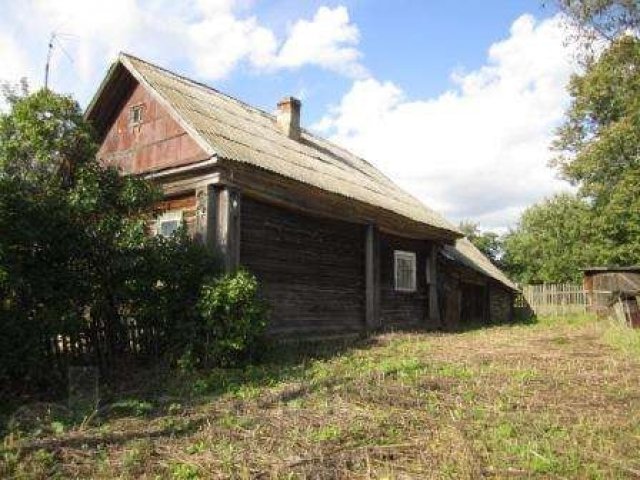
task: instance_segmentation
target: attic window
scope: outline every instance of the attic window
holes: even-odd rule
[[[143,105],[135,105],[130,108],[130,125],[133,126],[137,126],[142,124],[143,118]]]
[[[411,292],[416,292],[416,256],[415,252],[399,251],[394,252],[395,289],[396,291]]]

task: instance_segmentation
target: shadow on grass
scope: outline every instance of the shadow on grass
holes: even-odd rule
[[[253,362],[238,368],[213,368],[205,370],[180,371],[158,362],[143,363],[131,362],[117,366],[108,382],[100,385],[98,407],[77,411],[66,407],[67,399],[60,395],[47,398],[29,399],[23,397],[7,395],[0,401],[0,438],[16,432],[26,440],[20,448],[57,448],[76,445],[127,442],[138,437],[149,437],[149,433],[110,435],[75,435],[71,437],[50,438],[57,430],[76,430],[80,425],[99,426],[117,419],[136,418],[150,421],[163,417],[169,418],[181,410],[213,402],[228,394],[240,399],[264,388],[283,383],[295,383],[300,385],[262,401],[266,404],[291,401],[310,392],[310,388],[304,381],[313,362],[326,360],[358,349],[369,349],[379,343],[375,336],[339,339],[308,341],[267,342]],[[186,434],[190,431],[171,428],[154,431],[153,436]]]
[[[21,431],[36,448],[81,444],[127,442],[137,437],[148,437],[149,433],[127,434],[106,437],[100,434],[48,439],[47,447],[43,447],[40,438],[56,425],[60,428],[77,431],[78,425],[99,426],[117,419],[136,418],[151,421],[163,417],[170,419],[175,413],[187,408],[195,408],[206,403],[211,403],[227,395],[239,400],[261,396],[265,388],[291,382],[291,387],[259,400],[259,405],[265,407],[282,402],[289,402],[310,394],[314,389],[330,387],[337,380],[329,378],[309,384],[310,368],[314,362],[323,361],[359,350],[368,350],[382,343],[379,335],[346,338],[276,341],[267,342],[253,362],[238,368],[215,368],[204,370],[180,371],[158,362],[138,363],[124,363],[116,368],[108,383],[100,386],[99,401],[96,409],[77,411],[64,407],[67,398],[59,397],[47,399],[52,405],[63,406],[53,413],[29,412],[29,402],[23,398],[9,398],[0,402],[0,439],[23,425],[16,418],[16,412],[27,411],[33,420]],[[502,326],[506,324],[466,323],[450,334]],[[509,325],[529,325],[537,323],[537,319],[530,315],[517,316]],[[187,434],[189,430],[177,430],[173,427],[154,431],[155,436]],[[413,329],[404,331],[419,334],[433,333],[432,329]]]

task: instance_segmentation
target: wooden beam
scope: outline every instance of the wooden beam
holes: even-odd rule
[[[238,268],[240,260],[240,192],[227,186],[216,184],[210,184],[196,189],[196,221],[195,232],[196,238],[221,256],[225,271],[232,272]]]
[[[381,327],[380,318],[380,240],[378,228],[373,224],[366,225],[365,248],[365,276],[366,294],[365,321],[367,329],[373,330]]]
[[[429,292],[429,323],[434,326],[441,326],[442,322],[441,323],[437,285],[438,282],[437,267],[438,244],[433,243],[431,247],[431,251],[428,258],[427,269],[427,277]]]
[[[216,229],[217,219],[217,193],[213,184],[209,184],[196,189],[196,208],[195,231],[195,238],[201,242],[212,250],[217,249]]]
[[[240,206],[241,196],[238,190],[225,186],[220,187],[216,187],[217,195],[217,218],[216,233],[217,247],[222,256],[226,272],[233,272],[239,267],[240,261]]]

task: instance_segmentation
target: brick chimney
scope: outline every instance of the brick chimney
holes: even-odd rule
[[[301,102],[296,98],[290,96],[284,98],[278,102],[277,119],[278,125],[284,134],[285,134],[290,138],[296,140],[300,140],[300,122]]]

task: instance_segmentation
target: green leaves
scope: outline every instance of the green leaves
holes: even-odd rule
[[[203,354],[202,363],[221,362],[233,362],[237,360],[238,356],[249,351],[264,331],[266,324],[266,308],[258,293],[258,283],[255,277],[246,271],[241,270],[233,274],[226,275],[220,278],[209,281],[202,286],[197,306],[204,328],[204,336],[207,340],[207,345],[201,350]]]
[[[554,147],[560,154],[553,163],[559,167],[561,174],[579,188],[578,192],[589,207],[588,213],[591,217],[592,241],[588,248],[595,263],[627,265],[640,263],[640,219],[638,199],[640,194],[638,181],[640,173],[640,39],[630,35],[624,35],[614,41],[598,60],[588,65],[584,73],[573,77],[569,88],[572,98],[566,121],[558,131]]]
[[[33,183],[50,188],[60,188],[70,184],[77,169],[94,159],[97,147],[92,135],[92,128],[84,121],[79,104],[69,97],[56,94],[48,90],[41,90],[33,94],[13,99],[11,113],[0,116],[0,168],[3,174],[28,183]]]
[[[486,232],[481,232],[477,223],[468,221],[460,223],[459,228],[472,243],[493,263],[500,268],[502,268],[503,246],[503,241],[497,233],[488,231]]]
[[[640,263],[640,38],[625,33],[626,28],[640,26],[640,11],[636,1],[581,0],[559,2],[575,21],[596,31],[611,40],[600,56],[591,58],[586,62],[584,72],[573,76],[568,88],[572,99],[564,124],[558,129],[553,147],[559,154],[551,164],[558,168],[562,176],[577,187],[577,195],[560,195],[529,208],[523,215],[517,228],[508,235],[505,241],[505,262],[511,273],[522,282],[550,282],[577,281],[580,277],[580,268],[591,265],[631,265]]]
[[[524,212],[516,229],[507,234],[504,242],[505,254],[503,260],[509,273],[520,282],[527,283],[578,281],[581,274],[580,269],[597,262],[597,254],[594,250],[594,236],[591,209],[588,203],[570,194],[561,194],[531,207]]]

